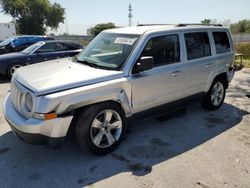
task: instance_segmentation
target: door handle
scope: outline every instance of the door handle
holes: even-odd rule
[[[212,66],[213,64],[214,63],[209,63],[205,65],[205,68],[208,68]]]
[[[175,77],[183,72],[181,71],[175,71],[169,74],[174,77]]]
[[[44,60],[47,60],[47,58],[44,58]]]

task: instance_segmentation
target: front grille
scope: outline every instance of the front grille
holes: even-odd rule
[[[27,115],[24,109],[24,99],[26,92],[21,84],[20,84],[15,80],[16,81],[12,81],[10,87],[10,94],[12,102],[13,105],[18,113],[24,117],[27,118]]]
[[[28,119],[28,118],[32,117],[33,113],[32,115],[33,112],[28,112],[25,107],[25,97],[27,93],[29,90],[25,88],[25,87],[15,80],[14,79],[11,83],[10,90],[10,95],[12,103],[15,109],[24,119]]]
[[[21,112],[21,101],[23,94],[21,90],[19,89],[21,88],[18,88],[17,84],[14,80],[11,84],[11,90],[10,90],[12,102],[14,106],[19,113]]]

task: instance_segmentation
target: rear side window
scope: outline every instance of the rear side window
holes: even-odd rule
[[[197,33],[187,33],[185,34],[185,38],[187,53],[187,59],[190,60],[204,57],[212,55],[211,54],[211,49],[209,41],[208,34],[205,32],[201,32]]]
[[[63,43],[65,51],[66,50],[76,50],[81,49],[83,48],[79,45],[72,43]]]
[[[213,32],[213,36],[215,44],[216,50],[216,52],[217,54],[229,52],[231,50],[229,40],[226,32]]]

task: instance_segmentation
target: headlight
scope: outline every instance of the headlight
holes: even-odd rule
[[[33,99],[30,93],[27,93],[25,97],[25,107],[28,112],[32,112],[31,111],[33,107]]]

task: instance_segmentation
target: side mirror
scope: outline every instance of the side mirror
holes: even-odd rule
[[[139,72],[140,72],[152,69],[154,65],[154,58],[151,56],[143,56],[145,57],[141,57],[139,63],[138,61],[136,68],[138,73]]]

